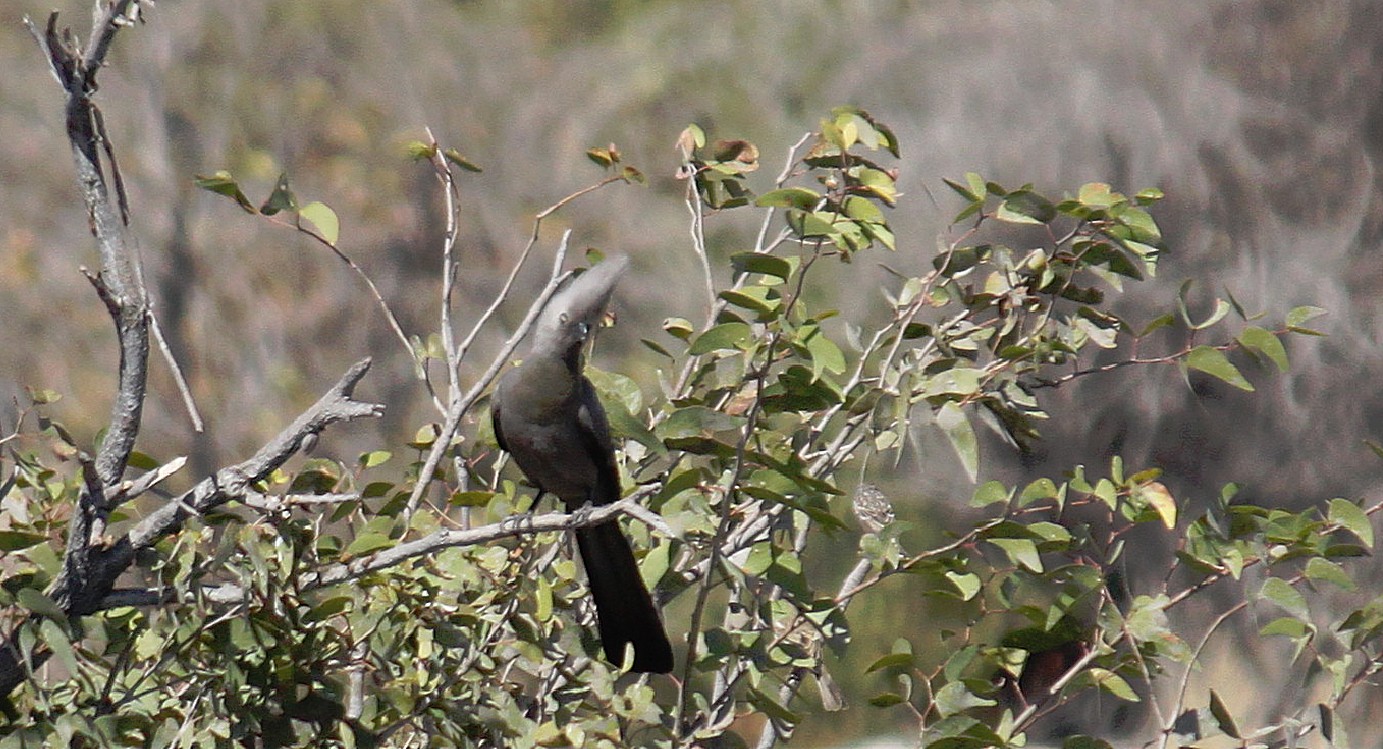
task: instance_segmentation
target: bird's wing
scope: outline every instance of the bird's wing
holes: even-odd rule
[[[505,440],[502,427],[501,410],[502,397],[499,392],[504,386],[504,379],[502,378],[491,398],[491,418],[493,431],[497,442],[500,449],[506,452],[511,452]]]
[[[610,434],[607,416],[590,381],[583,375],[580,380],[581,389],[577,415],[577,425],[581,441],[589,458],[596,467],[597,482],[591,493],[590,501],[596,505],[609,504],[619,500],[621,494],[618,472],[614,458],[614,446]]]

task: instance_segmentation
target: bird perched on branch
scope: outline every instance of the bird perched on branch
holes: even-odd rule
[[[556,494],[570,512],[589,505],[606,505],[619,500],[621,491],[607,419],[590,381],[583,374],[584,345],[603,316],[615,284],[628,266],[627,256],[608,259],[581,275],[551,298],[537,321],[526,358],[500,379],[492,403],[493,426],[500,447],[507,451],[540,492]],[[597,612],[598,628],[606,658],[616,665],[624,664],[626,643],[633,646],[632,672],[670,672],[674,659],[660,617],[640,576],[631,546],[615,520],[574,531]]]

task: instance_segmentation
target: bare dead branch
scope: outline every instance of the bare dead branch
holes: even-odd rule
[[[128,240],[122,186],[116,185],[122,200],[120,212],[112,205],[101,154],[109,161],[114,154],[103,134],[100,116],[93,99],[97,86],[96,80],[122,18],[139,4],[133,0],[118,0],[97,5],[87,48],[81,49],[70,29],[58,30],[58,13],[51,14],[42,33],[27,17],[24,24],[35,38],[65,96],[66,133],[88,219],[102,263],[99,275],[87,273],[113,320],[119,346],[118,382],[104,439],[94,460],[83,460],[84,481],[72,517],[61,571],[49,594],[63,609],[76,614],[91,602],[93,588],[104,594],[115,578],[103,582],[105,522],[111,508],[107,490],[121,480],[138,434],[146,389],[149,342],[146,293],[137,270],[138,260]],[[0,652],[0,695],[6,695],[47,656],[42,651],[21,663],[12,642]]]
[[[281,512],[296,506],[334,505],[361,500],[361,495],[356,493],[302,494],[293,494],[277,496],[251,491],[241,498],[241,502],[247,506],[265,512]]]
[[[370,367],[371,360],[366,358],[353,365],[342,377],[337,384],[248,460],[222,469],[184,494],[155,511],[134,527],[111,553],[118,555],[132,555],[136,551],[147,547],[181,527],[182,522],[193,512],[202,513],[228,502],[242,498],[250,492],[251,485],[263,479],[294,455],[309,434],[317,434],[331,424],[360,418],[381,416],[386,408],[381,404],[356,401],[352,396],[355,387]]]
[[[115,505],[131,500],[147,492],[182,468],[187,462],[187,456],[180,456],[145,474],[138,479],[132,481],[128,480],[121,482],[110,495],[110,501]]]

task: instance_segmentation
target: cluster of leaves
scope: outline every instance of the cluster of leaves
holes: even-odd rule
[[[194,184],[200,188],[230,198],[246,213],[268,217],[274,217],[281,213],[292,214],[295,218],[294,227],[304,228],[301,222],[305,221],[318,237],[328,245],[336,245],[340,235],[340,221],[335,211],[321,201],[313,201],[301,206],[290,185],[286,174],[281,175],[268,197],[257,208],[248,197],[235,177],[227,171],[218,171],[211,175],[195,177]]]
[[[1148,702],[1156,722],[1150,742],[1165,746],[1221,735],[1246,743],[1275,741],[1290,746],[1318,727],[1335,746],[1347,746],[1343,727],[1331,718],[1344,699],[1383,666],[1377,601],[1370,601],[1322,629],[1314,619],[1307,597],[1321,584],[1352,592],[1356,584],[1339,560],[1368,554],[1375,541],[1370,519],[1383,505],[1365,509],[1343,498],[1298,513],[1233,502],[1239,487],[1229,486],[1206,509],[1191,516],[1192,501],[1175,501],[1152,468],[1128,475],[1116,457],[1106,478],[1093,479],[1079,465],[1064,483],[1042,478],[1018,489],[991,482],[977,488],[971,506],[997,510],[952,545],[913,556],[879,555],[882,574],[899,571],[922,576],[942,624],[934,633],[898,639],[890,652],[868,667],[893,685],[870,701],[880,707],[907,706],[928,746],[962,747],[1023,746],[1042,720],[1083,692],[1097,691],[1127,703]],[[1330,697],[1251,731],[1243,729],[1214,686],[1204,697],[1188,694],[1187,679],[1208,643],[1227,619],[1247,609],[1265,621],[1258,634],[1290,638],[1296,659],[1312,656],[1300,669],[1311,679],[1327,679]],[[1192,618],[1174,627],[1172,612],[1194,597],[1215,598],[1218,615],[1192,633]],[[1163,538],[1175,538],[1175,553],[1158,559],[1147,536],[1129,541],[1139,525],[1155,527]],[[1066,747],[1109,747],[1104,739],[1070,735]]]
[[[257,736],[266,746],[326,742],[346,746],[390,745],[427,736],[431,745],[687,745],[701,740],[742,741],[746,713],[767,717],[760,743],[788,735],[805,714],[801,684],[815,678],[824,708],[840,707],[824,658],[850,644],[849,604],[902,572],[945,606],[957,625],[901,641],[870,669],[892,684],[873,704],[910,711],[925,744],[942,747],[1021,745],[1052,711],[1085,690],[1132,702],[1156,696],[1158,677],[1191,668],[1219,620],[1193,645],[1169,623],[1168,610],[1261,568],[1267,576],[1225,614],[1268,603],[1284,611],[1263,632],[1288,638],[1334,679],[1321,727],[1353,689],[1377,670],[1383,610],[1370,603],[1327,629],[1313,621],[1306,595],[1313,584],[1353,585],[1340,560],[1372,546],[1368,512],[1345,500],[1297,514],[1232,503],[1230,493],[1193,519],[1150,469],[1127,475],[1116,460],[1104,479],[1073,475],[1010,489],[991,481],[974,494],[979,516],[950,543],[916,552],[903,537],[909,525],[877,510],[859,536],[849,533],[850,486],[868,479],[862,465],[890,463],[928,425],[946,434],[968,474],[979,475],[978,422],[1022,446],[1038,437],[1040,389],[1129,364],[1172,364],[1251,389],[1233,357],[1256,357],[1286,368],[1284,337],[1320,311],[1300,307],[1275,329],[1260,328],[1231,297],[1204,320],[1193,319],[1184,286],[1172,312],[1140,326],[1117,317],[1105,297],[1155,272],[1162,237],[1148,209],[1162,196],[1153,189],[1126,196],[1095,183],[1054,201],[1027,185],[1011,191],[973,174],[951,185],[964,199],[954,231],[924,275],[893,274],[882,306],[853,321],[811,303],[813,287],[842,283],[859,253],[896,248],[887,215],[898,199],[895,171],[878,160],[900,155],[894,132],[864,111],[834,109],[767,190],[754,189],[759,149],[744,140],[714,142],[693,125],[679,139],[699,252],[705,253],[704,223],[753,212],[762,226],[754,243],[729,256],[730,284],[706,278],[716,297],[704,322],[669,317],[660,337],[644,340],[669,374],[653,398],[627,376],[589,369],[621,446],[621,470],[667,527],[626,524],[675,640],[684,636],[679,679],[636,679],[609,667],[598,653],[581,576],[558,534],[538,533],[500,544],[460,545],[378,567],[373,560],[452,527],[514,522],[533,494],[500,469],[483,411],[472,433],[444,445],[453,460],[425,476],[423,457],[444,430],[436,424],[420,428],[405,468],[386,451],[367,452],[353,465],[315,458],[260,485],[249,507],[195,520],[139,564],[154,599],[68,622],[43,593],[54,573],[80,478],[46,469],[37,449],[10,449],[11,480],[0,510],[1,602],[25,629],[19,641],[48,643],[67,678],[37,673],[18,698],[29,727],[0,739],[0,748],[78,735],[103,744],[206,744]],[[296,213],[293,224],[336,250],[339,228],[330,209],[299,208],[285,179],[257,209],[228,174],[200,180],[253,214]],[[1120,574],[1132,530],[1142,524],[1179,537],[1169,574],[1152,583]],[[1301,730],[1307,716],[1245,732],[1214,693],[1204,710],[1221,732],[1237,738]],[[845,548],[855,566],[809,572],[803,555],[810,541]],[[642,181],[613,146],[588,154],[611,175],[599,184]],[[1185,689],[1158,719],[1164,739],[1183,729]],[[444,485],[444,506],[410,506],[418,481]],[[413,154],[447,170],[470,164],[432,144]],[[1233,311],[1245,325],[1206,344]]]

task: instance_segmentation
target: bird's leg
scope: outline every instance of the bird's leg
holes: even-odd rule
[[[531,530],[533,522],[533,511],[546,492],[540,487],[538,493],[525,511],[516,512],[501,520],[501,527],[516,532]]]
[[[570,510],[570,514],[574,522],[584,525],[589,519],[595,508],[594,504],[589,500],[574,509]]]

